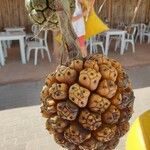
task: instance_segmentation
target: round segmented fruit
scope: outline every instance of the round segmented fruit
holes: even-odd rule
[[[134,95],[132,88],[131,83],[128,76],[122,66],[117,61],[109,59],[99,54],[96,54],[82,60],[83,59],[75,59],[69,62],[62,66],[59,66],[54,73],[48,75],[41,93],[41,100],[42,104],[41,109],[43,116],[47,118],[46,127],[50,134],[54,135],[56,143],[69,150],[110,150],[114,149],[117,145],[120,138],[126,134],[129,129],[129,121],[133,113]],[[45,6],[43,4],[40,8]]]
[[[59,23],[58,18],[56,13],[56,9],[60,9],[58,8],[56,8],[55,4],[55,0],[26,0],[26,7],[29,13],[29,15],[31,19],[33,22],[38,24],[47,29],[51,29],[54,30],[59,29]],[[75,0],[68,0],[69,2],[71,13],[75,12],[74,11],[75,5]]]

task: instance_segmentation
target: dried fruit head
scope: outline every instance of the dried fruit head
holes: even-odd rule
[[[46,81],[41,93],[41,100],[42,104],[41,109],[42,115],[47,118],[46,127],[50,134],[54,135],[56,143],[69,150],[111,150],[115,148],[119,142],[119,139],[126,134],[129,129],[129,121],[133,113],[134,95],[131,84],[128,77],[123,68],[117,61],[109,59],[99,54],[95,54],[83,60],[79,59],[75,59],[71,61],[65,65],[58,67],[55,72],[47,76]]]
[[[59,10],[59,6],[56,4],[56,0],[26,0],[25,2],[27,10],[29,14],[30,18],[32,21],[33,22],[40,25],[40,26],[46,28],[44,29],[58,30],[59,28],[59,20],[56,13],[56,10]],[[70,10],[72,14],[74,12],[75,4],[75,0],[68,0],[70,6]]]

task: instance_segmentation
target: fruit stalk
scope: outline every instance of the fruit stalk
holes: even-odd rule
[[[80,52],[80,48],[76,40],[77,36],[76,36],[72,27],[71,20],[71,13],[69,3],[69,1],[59,0],[55,0],[56,13],[59,19],[61,34],[62,32],[62,38],[64,46],[67,46],[63,49],[67,48],[69,54],[69,58],[73,58],[78,56]]]

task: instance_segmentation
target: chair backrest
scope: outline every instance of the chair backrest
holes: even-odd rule
[[[129,26],[125,29],[127,30],[128,34],[135,36],[136,32],[138,27],[136,26]]]
[[[132,36],[135,37],[137,29],[137,27],[133,27],[133,29]]]
[[[145,32],[150,32],[150,23],[149,23],[146,28]]]
[[[45,47],[49,47],[48,46],[47,40],[48,32],[47,30],[44,30],[40,31],[37,38],[37,42],[40,42],[41,45]]]
[[[39,25],[37,24],[33,24],[31,28],[31,31],[35,34],[37,34],[39,30]]]
[[[144,23],[141,23],[140,26],[140,30],[141,32],[145,32],[147,27]]]
[[[137,31],[138,29],[137,28],[139,27],[135,26],[132,26],[130,27],[131,26],[127,27],[127,30],[126,28],[128,35],[127,33],[128,37],[128,38],[132,39],[130,38],[134,39]]]
[[[43,31],[44,33],[43,37],[44,35],[43,40],[43,42],[44,46],[48,47],[47,39],[48,33],[48,31],[46,30]]]

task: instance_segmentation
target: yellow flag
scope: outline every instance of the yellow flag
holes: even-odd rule
[[[89,38],[94,36],[95,35],[106,31],[109,30],[109,29],[105,23],[98,17],[94,9],[93,8],[89,15],[87,19],[86,21],[85,19],[86,36],[85,34],[86,39],[90,39]],[[82,7],[83,11],[86,10],[88,10],[88,7],[91,7],[89,6],[90,4],[90,0],[83,0],[83,4],[82,2],[83,6]]]
[[[87,21],[85,22],[86,34],[85,36],[86,38],[87,39],[95,35],[106,31],[109,30],[109,29],[105,23],[103,23],[103,22],[97,15],[94,10],[95,9],[93,9],[90,14]]]

